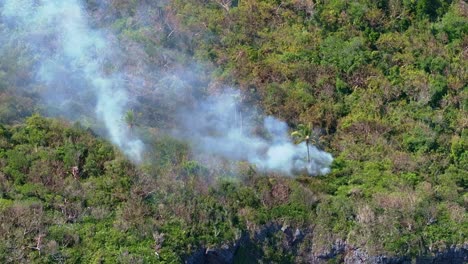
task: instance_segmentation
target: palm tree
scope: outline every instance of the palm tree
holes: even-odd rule
[[[312,133],[313,133],[311,124],[309,122],[309,125],[307,126],[303,124],[299,124],[297,127],[297,130],[291,133],[291,135],[296,141],[296,143],[299,143],[304,141],[306,142],[307,152],[307,159],[310,164],[309,142],[310,143],[312,137]]]
[[[133,126],[134,128],[137,124],[136,116],[133,110],[129,110],[124,114],[123,119],[124,123],[127,125],[131,132],[133,130]]]

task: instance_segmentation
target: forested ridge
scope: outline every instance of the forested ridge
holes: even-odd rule
[[[88,0],[81,2],[91,20],[91,27],[111,32],[115,39],[107,39],[122,49],[120,65],[106,65],[108,72],[126,70],[131,109],[121,117],[122,126],[146,144],[143,160],[136,163],[106,139],[102,124],[87,110],[92,102],[81,103],[78,98],[71,106],[76,116],[67,121],[58,107],[49,107],[43,97],[45,86],[37,85],[33,71],[38,65],[37,57],[27,55],[27,44],[0,40],[5,49],[0,49],[0,263],[11,263],[272,263],[403,263],[414,260],[431,263],[468,262],[468,132],[464,130],[468,125],[468,4],[462,0],[382,0],[376,1],[316,0],[170,0],[164,1]],[[333,155],[332,171],[326,175],[310,176],[300,171],[293,175],[261,170],[248,162],[231,160],[198,153],[189,141],[170,134],[179,124],[178,109],[212,94],[222,93],[225,86],[241,91],[239,98],[243,105],[283,120],[291,127],[289,133],[309,128],[310,144]],[[185,76],[184,90],[177,89],[178,83],[167,81],[169,74]],[[11,22],[0,19],[0,31],[11,26]],[[256,134],[267,137],[260,127]],[[153,82],[166,93],[154,89]]]

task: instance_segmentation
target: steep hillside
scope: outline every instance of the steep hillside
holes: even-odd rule
[[[96,106],[101,99],[86,72],[81,72],[82,57],[68,59],[46,83],[42,77],[44,65],[60,62],[58,54],[62,30],[45,26],[34,32],[4,13],[5,5],[23,3],[6,0],[0,2],[0,137],[0,263],[224,263],[341,263],[403,263],[414,260],[431,263],[465,263],[468,259],[468,127],[468,5],[462,0],[385,1],[239,0],[183,0],[153,1],[99,0],[75,1],[89,20],[88,30],[97,44],[106,41],[110,56],[98,59],[96,50],[84,57],[87,62],[96,63],[102,78],[113,81],[117,75],[114,91],[125,91],[127,96],[110,118],[100,118]],[[235,158],[224,150],[216,152],[200,143],[204,133],[213,139],[222,139],[215,147],[228,145],[235,153],[249,150],[246,138],[274,142],[275,135],[266,130],[264,114],[271,115],[291,126],[287,134],[309,130],[307,142],[334,156],[328,175],[309,176],[305,170],[265,170],[248,159],[252,153]],[[118,144],[108,126],[108,120],[127,139],[137,139],[145,144],[139,160],[129,152],[125,141]],[[229,137],[231,130],[238,130],[243,139]],[[231,99],[216,101],[219,96],[233,93]],[[307,162],[303,142],[300,161]],[[268,152],[263,145],[256,152]],[[64,21],[44,20],[62,25]]]

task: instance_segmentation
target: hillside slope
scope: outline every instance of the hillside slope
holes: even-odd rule
[[[468,140],[467,123],[468,86],[468,5],[463,1],[368,1],[250,0],[228,1],[180,0],[162,1],[87,1],[83,2],[92,26],[112,33],[111,42],[125,50],[118,65],[108,65],[108,72],[124,72],[130,94],[126,125],[146,144],[144,159],[137,166],[105,139],[106,133],[90,108],[93,100],[71,100],[76,122],[45,118],[34,113],[63,117],[58,105],[51,107],[43,98],[44,90],[74,89],[65,82],[52,87],[38,86],[34,72],[39,59],[22,45],[2,39],[0,75],[0,263],[170,263],[216,261],[243,263],[377,262],[384,263],[416,260],[441,263],[449,261],[460,263],[468,261]],[[275,173],[266,173],[244,161],[235,161],[197,152],[192,143],[172,137],[179,124],[178,109],[223,90],[226,85],[242,91],[240,99],[246,107],[257,107],[291,125],[291,132],[302,125],[313,127],[314,145],[333,154],[335,159],[328,175],[312,177],[299,173],[293,177]],[[12,26],[6,21],[0,20],[0,31]],[[264,136],[260,123],[253,131]]]

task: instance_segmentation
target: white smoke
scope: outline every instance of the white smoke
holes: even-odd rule
[[[240,93],[227,88],[220,95],[213,95],[204,100],[198,102],[196,106],[182,109],[179,117],[185,129],[175,133],[193,142],[195,149],[201,152],[219,155],[232,160],[244,160],[256,165],[261,171],[272,171],[290,175],[299,172],[307,171],[309,175],[323,175],[328,173],[333,159],[329,153],[320,150],[313,146],[309,146],[311,160],[307,163],[307,147],[305,143],[295,145],[289,136],[288,127],[286,123],[270,116],[264,117],[257,111],[239,103]]]
[[[140,140],[132,137],[122,121],[128,101],[127,91],[123,87],[123,82],[119,72],[113,74],[110,62],[118,51],[117,47],[112,47],[104,34],[89,27],[86,12],[78,0],[0,0],[1,8],[1,18],[9,27],[1,32],[9,34],[8,38],[10,42],[19,43],[27,47],[37,61],[36,72],[36,78],[45,88],[41,92],[47,102],[57,108],[60,114],[67,116],[81,115],[73,110],[74,101],[91,107],[98,121],[102,122],[111,141],[118,146],[130,157],[136,161],[141,159],[143,144]]]
[[[105,134],[131,158],[138,162],[143,156],[143,143],[131,133],[121,119],[129,107],[129,92],[126,85],[135,93],[142,87],[163,99],[167,109],[160,105],[153,107],[161,107],[168,116],[175,112],[177,124],[173,135],[191,142],[195,152],[214,154],[230,160],[250,162],[262,171],[283,173],[289,175],[305,171],[311,175],[322,175],[328,173],[333,159],[331,155],[313,146],[309,146],[311,161],[307,163],[307,148],[305,143],[295,145],[289,137],[288,126],[284,122],[271,117],[264,117],[260,112],[247,105],[240,103],[240,93],[229,89],[224,90],[221,94],[204,97],[202,88],[195,85],[197,72],[193,69],[180,69],[167,74],[163,71],[159,71],[150,65],[139,50],[126,47],[125,52],[133,50],[134,54],[125,54],[139,66],[124,68],[125,60],[115,36],[102,30],[92,29],[89,25],[88,15],[79,0],[0,0],[0,18],[8,28],[0,28],[0,33],[7,37],[0,36],[0,54],[19,43],[31,54],[36,63],[34,70],[39,88],[35,87],[44,98],[55,115],[62,115],[73,120],[82,120],[84,115],[90,115],[101,122],[106,130]]]

